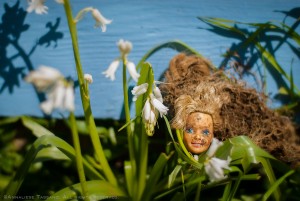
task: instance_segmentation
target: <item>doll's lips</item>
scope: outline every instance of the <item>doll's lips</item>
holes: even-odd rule
[[[191,142],[192,146],[195,147],[200,147],[205,145],[206,143],[202,141],[203,142]]]

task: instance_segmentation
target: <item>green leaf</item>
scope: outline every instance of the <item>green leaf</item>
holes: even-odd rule
[[[131,162],[129,161],[125,161],[124,164],[125,180],[126,178],[127,189],[130,196],[132,196],[133,192],[133,185],[134,179],[132,173],[132,169]]]
[[[121,189],[103,180],[94,180],[92,181],[88,181],[87,183],[87,187],[89,194],[90,201],[91,200],[97,200],[112,199],[116,199],[124,197],[128,197],[128,195]],[[68,187],[67,187],[55,193],[48,198],[47,201],[53,201],[62,200],[60,201],[76,199],[79,200],[84,199],[81,195],[81,188],[80,183],[79,183]]]
[[[269,188],[275,184],[276,178],[273,171],[272,167],[268,159],[261,157],[257,157],[259,162],[261,163],[263,167],[269,181],[270,185],[268,188]],[[281,193],[279,189],[278,188],[274,188],[272,192],[276,201],[279,201],[281,196]]]
[[[5,194],[3,195],[8,195],[15,196],[23,182],[24,179],[31,165],[35,159],[38,153],[45,148],[48,148],[53,146],[58,148],[61,152],[67,156],[73,161],[75,161],[76,155],[75,157],[75,152],[72,146],[71,146],[63,140],[53,135],[47,135],[47,134],[38,138],[33,144],[30,149],[27,153],[23,162],[13,179],[12,179],[7,187],[3,193]],[[86,160],[83,160],[84,170],[85,168],[86,173],[90,178],[103,179],[103,176],[98,173]]]
[[[279,186],[283,181],[285,181],[286,178],[295,173],[295,170],[291,170],[285,174],[281,177],[275,182],[274,182],[272,186],[270,186],[269,190],[265,193],[262,199],[263,201],[267,201],[271,194],[274,193]]]
[[[182,167],[182,165],[176,165],[174,169],[171,173],[168,178],[168,188],[170,188],[173,184],[178,174]]]
[[[156,190],[155,186],[156,186],[162,173],[165,166],[168,160],[169,160],[172,155],[172,154],[168,156],[164,153],[161,153],[159,157],[155,163],[152,170],[146,185],[146,187],[142,196],[142,199],[140,200],[146,201],[151,200],[153,192]]]
[[[70,158],[68,157],[60,151],[57,147],[51,146],[50,147],[46,147],[42,149],[38,152],[34,161],[34,163],[37,162],[41,162],[51,160],[70,160]]]
[[[22,116],[21,119],[24,126],[31,130],[36,137],[40,137],[44,135],[54,135],[54,134],[36,122],[29,118],[24,116]]]
[[[184,52],[188,54],[194,54],[200,57],[202,57],[202,55],[198,53],[195,49],[191,48],[190,46],[179,40],[175,40],[173,41],[169,41],[158,45],[148,51],[142,58],[137,65],[137,70],[141,68],[143,63],[152,55],[156,52],[160,50],[161,49],[166,48],[170,48],[175,50],[179,52]],[[142,73],[141,74],[142,76]]]

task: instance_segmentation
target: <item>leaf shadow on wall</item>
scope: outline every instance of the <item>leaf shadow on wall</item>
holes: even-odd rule
[[[247,76],[251,76],[255,82],[258,91],[265,91],[266,86],[265,79],[266,79],[263,64],[269,73],[275,82],[277,89],[283,88],[290,92],[287,96],[283,96],[280,94],[275,94],[274,98],[285,104],[295,101],[295,97],[296,93],[290,83],[286,78],[290,76],[290,72],[286,72],[277,61],[275,54],[278,50],[284,46],[289,47],[294,54],[291,57],[291,63],[294,58],[300,58],[300,50],[295,37],[292,32],[295,32],[300,23],[299,19],[300,15],[300,6],[287,11],[273,11],[275,12],[279,12],[285,15],[282,22],[273,22],[270,18],[270,21],[263,23],[247,23],[224,19],[199,17],[197,18],[211,27],[206,30],[223,37],[236,39],[238,41],[231,44],[223,55],[224,57],[218,67],[223,70],[227,69],[231,69],[238,78],[242,79]],[[274,59],[265,58],[267,54],[271,55]],[[200,27],[199,27],[199,29],[205,29]]]
[[[55,22],[50,21],[46,23],[47,32],[40,37],[30,49],[31,50],[27,52],[25,48],[23,48],[21,43],[19,42],[22,34],[30,29],[30,25],[25,23],[27,13],[20,5],[20,1],[17,1],[14,5],[10,7],[6,2],[4,5],[4,12],[1,18],[3,20],[0,24],[0,83],[2,83],[0,87],[0,96],[6,89],[11,94],[15,92],[17,86],[18,88],[23,82],[24,76],[29,72],[35,69],[31,61],[30,57],[34,54],[38,47],[44,46],[47,48],[51,47],[56,48],[58,44],[58,40],[63,39],[63,33],[58,31],[57,30],[60,24],[60,18],[57,18]],[[41,102],[45,100],[45,94],[40,92],[35,89],[36,94],[39,101]],[[16,64],[17,62],[20,63],[20,59],[22,64]]]

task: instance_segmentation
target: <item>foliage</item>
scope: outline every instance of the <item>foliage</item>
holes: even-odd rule
[[[182,142],[180,131],[172,131],[167,117],[162,115],[163,121],[154,122],[159,125],[154,137],[149,137],[144,116],[144,104],[154,92],[153,85],[155,85],[154,74],[151,64],[146,62],[151,55],[166,47],[174,47],[178,50],[200,55],[192,48],[180,41],[171,41],[157,46],[147,52],[137,65],[140,75],[137,85],[148,83],[147,91],[135,101],[135,118],[131,117],[129,111],[127,77],[126,70],[128,62],[126,56],[122,55],[123,71],[123,87],[126,122],[97,122],[92,115],[88,85],[85,81],[80,59],[76,25],[73,20],[70,0],[64,0],[64,6],[72,41],[84,116],[84,120],[76,120],[71,110],[69,119],[60,120],[48,119],[38,119],[24,116],[11,118],[3,118],[0,123],[1,143],[0,158],[2,163],[0,167],[1,178],[0,182],[1,194],[0,200],[15,199],[27,192],[34,192],[25,186],[26,180],[41,182],[39,175],[47,164],[54,164],[56,172],[64,171],[52,180],[63,181],[51,184],[49,181],[43,192],[44,196],[35,195],[28,200],[38,200],[42,199],[53,200],[100,200],[104,199],[139,200],[206,200],[269,200],[296,200],[300,195],[299,188],[300,182],[299,169],[292,169],[276,159],[256,145],[247,136],[240,136],[226,140],[214,155],[222,160],[231,159],[230,170],[225,170],[225,177],[219,181],[211,182],[204,168],[209,160],[204,152],[197,160],[188,152]],[[290,83],[283,86],[294,102],[299,99],[299,91],[293,83],[293,75],[284,72],[272,54],[256,39],[257,35],[266,30],[278,31],[280,27],[272,23],[258,24],[248,24],[259,28],[249,36],[229,24],[235,22],[226,20],[211,18],[200,18],[204,21],[220,28],[235,32],[245,39],[244,45],[254,44],[262,59],[270,65]],[[283,29],[298,43],[300,37],[287,26],[282,24]],[[27,141],[22,144],[15,144],[20,136],[24,136]],[[248,189],[248,184],[253,184],[254,188]],[[154,150],[158,146],[162,151]],[[159,137],[158,133],[162,134],[164,138]],[[117,128],[119,133],[115,135]],[[78,174],[75,178],[74,172]]]

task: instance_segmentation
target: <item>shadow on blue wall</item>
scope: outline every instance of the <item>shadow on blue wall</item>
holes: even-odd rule
[[[34,70],[30,57],[36,50],[37,47],[40,46],[50,47],[53,43],[54,48],[57,47],[58,40],[63,39],[63,33],[58,31],[57,30],[60,24],[60,18],[57,18],[55,22],[47,22],[45,26],[48,28],[48,32],[40,37],[33,46],[28,53],[25,50],[19,42],[19,40],[22,34],[30,29],[30,25],[24,23],[27,13],[24,9],[20,7],[20,3],[18,0],[17,3],[11,7],[5,2],[4,7],[5,12],[2,16],[2,21],[0,24],[0,79],[3,79],[3,83],[0,89],[0,95],[6,89],[12,94],[15,88],[20,86],[20,82],[28,71]],[[36,90],[36,95],[41,103],[45,98],[45,94],[41,93]],[[13,47],[16,53],[12,56],[8,56],[7,51],[9,47]],[[24,61],[24,66],[17,66],[14,61],[18,60],[16,59]]]
[[[262,24],[254,23],[241,23],[232,21],[231,28],[226,28],[221,26],[217,23],[212,23],[204,18],[200,17],[198,18],[207,24],[211,27],[208,30],[223,37],[230,38],[234,38],[240,42],[232,43],[224,55],[224,58],[218,67],[221,69],[231,68],[239,78],[243,79],[246,76],[251,76],[255,80],[258,91],[265,91],[265,85],[262,81],[264,78],[263,68],[258,68],[258,74],[253,72],[253,68],[262,57],[261,52],[257,50],[256,42],[263,44],[263,48],[275,57],[275,53],[285,44],[289,46],[297,58],[300,58],[300,49],[288,40],[291,38],[291,32],[279,28],[275,28],[267,25],[273,22],[260,23]],[[266,68],[273,78],[276,83],[278,90],[280,87],[289,88],[289,83],[287,83],[281,73],[277,70],[267,61],[265,61]],[[290,27],[294,32],[300,23],[299,19],[300,15],[300,7],[291,9],[290,11],[273,11],[285,14],[283,19],[282,26],[286,25],[285,22],[288,17],[295,19]],[[275,98],[285,104],[285,103],[289,102],[289,98],[276,94]],[[225,21],[220,22],[227,25]]]

